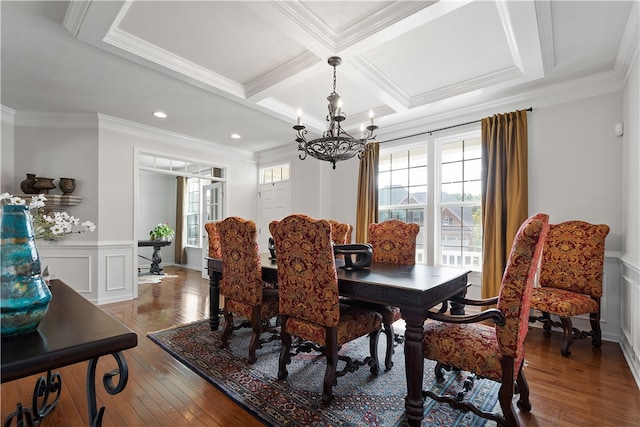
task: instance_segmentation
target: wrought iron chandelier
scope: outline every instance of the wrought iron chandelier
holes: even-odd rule
[[[303,160],[309,155],[319,160],[328,161],[332,163],[335,170],[337,161],[346,160],[355,156],[361,157],[367,142],[374,137],[373,132],[379,127],[374,124],[373,112],[370,110],[370,124],[366,128],[362,124],[360,130],[361,138],[354,138],[342,128],[341,122],[345,120],[346,116],[342,109],[342,102],[339,95],[336,91],[336,67],[342,63],[341,57],[333,56],[328,59],[328,64],[333,67],[333,92],[327,97],[329,114],[325,117],[328,124],[328,129],[324,131],[321,137],[307,141],[306,137],[307,131],[301,121],[301,111],[298,110],[297,124],[293,128],[297,133],[295,140],[298,144],[299,158]]]

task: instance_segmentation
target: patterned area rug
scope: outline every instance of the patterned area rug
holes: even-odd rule
[[[333,391],[335,398],[330,407],[324,407],[321,402],[322,381],[325,367],[324,358],[317,353],[303,353],[293,358],[288,368],[289,375],[285,381],[277,380],[277,368],[280,344],[279,340],[268,343],[257,351],[258,362],[251,366],[246,361],[250,330],[246,328],[236,331],[227,350],[217,347],[221,331],[209,331],[208,321],[201,321],[149,334],[151,340],[223,392],[268,426],[407,426],[404,411],[404,398],[406,394],[403,345],[398,345],[395,350],[393,368],[386,373],[383,367],[377,378],[371,374],[367,366],[338,379]],[[422,426],[437,427],[475,427],[496,425],[470,413],[465,414],[427,398]],[[485,411],[500,407],[496,404],[499,384],[488,380],[477,380],[468,397]],[[445,373],[445,383],[436,384],[433,372],[434,362],[425,361],[424,388],[440,392],[444,386],[454,394],[469,374],[463,371],[457,374]],[[368,338],[364,337],[343,346],[341,354],[357,356],[368,352]],[[380,361],[383,365],[385,345],[381,336],[380,348]],[[338,370],[343,366],[339,361]]]

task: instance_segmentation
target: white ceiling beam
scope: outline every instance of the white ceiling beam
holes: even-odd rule
[[[544,68],[534,0],[513,1],[501,0],[496,0],[496,5],[503,25],[503,29],[513,58],[514,64],[518,67],[528,80],[538,79],[544,76]]]

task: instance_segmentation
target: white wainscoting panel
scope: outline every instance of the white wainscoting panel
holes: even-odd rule
[[[621,335],[620,344],[625,357],[636,382],[640,389],[640,269],[638,260],[625,260],[624,257],[621,261]]]

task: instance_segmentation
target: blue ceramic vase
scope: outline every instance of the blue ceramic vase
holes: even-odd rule
[[[0,241],[1,245],[1,273],[0,324],[2,337],[7,337],[25,334],[36,330],[47,311],[51,298],[51,292],[42,277],[40,260],[36,245],[34,232],[27,206],[21,205],[4,205],[2,208]]]

